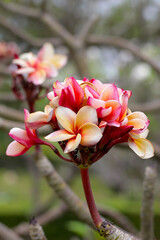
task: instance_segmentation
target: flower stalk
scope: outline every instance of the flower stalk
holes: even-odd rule
[[[100,228],[101,224],[102,224],[103,220],[100,215],[97,209],[93,195],[90,182],[89,176],[89,172],[88,168],[80,168],[81,176],[84,190],[86,199],[91,216],[94,223],[97,228]]]

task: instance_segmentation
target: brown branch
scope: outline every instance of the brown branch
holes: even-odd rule
[[[42,228],[38,222],[35,218],[32,218],[29,225],[29,234],[32,240],[47,240],[47,239],[44,232]]]
[[[12,128],[17,127],[24,129],[24,124],[19,122],[16,122],[8,120],[5,119],[0,117],[0,128],[1,128],[8,131]]]
[[[141,218],[141,236],[142,240],[153,240],[154,238],[154,225],[153,227],[154,221],[154,215],[153,210],[154,196],[155,184],[157,175],[155,167],[151,167],[147,166],[145,170],[145,174],[143,186],[143,197],[142,201]]]
[[[2,101],[7,102],[20,101],[15,97],[16,96],[12,94],[12,92],[0,92],[0,103]]]
[[[8,107],[4,105],[0,104],[0,116],[2,116],[6,118],[13,119],[19,121],[24,121],[24,113],[21,111],[14,109],[10,107]]]
[[[160,74],[160,68],[158,64],[153,60],[141,51],[141,49],[135,45],[135,44],[130,41],[129,41],[126,39],[118,37],[106,36],[101,36],[91,35],[87,38],[87,42],[90,46],[91,44],[95,45],[99,45],[112,46],[128,50],[129,51],[134,55],[143,61],[147,63],[159,74]]]
[[[49,27],[51,31],[55,33],[63,39],[68,45],[72,47],[77,45],[77,41],[76,40],[70,32],[53,17],[51,16],[47,13],[42,13],[41,10],[28,7],[13,3],[8,3],[0,2],[0,6],[14,13],[22,15],[27,17],[31,17],[36,18],[43,22]]]
[[[38,221],[40,225],[45,225],[49,222],[51,221],[55,221],[55,220],[63,215],[67,210],[67,209],[66,205],[62,204],[61,203],[58,207],[51,209],[48,211],[37,217],[37,221]],[[28,233],[28,223],[23,222],[25,223],[20,223],[19,225],[14,228],[14,230],[17,234],[22,235],[27,235]]]
[[[55,38],[49,38],[41,39],[33,36],[28,33],[24,30],[18,26],[18,27],[13,25],[15,24],[9,22],[4,16],[2,17],[1,15],[0,20],[0,25],[7,29],[10,32],[14,35],[23,40],[31,45],[36,47],[40,47],[46,42],[50,42],[56,46],[60,44],[62,42],[59,39]]]
[[[0,239],[5,240],[23,240],[22,238],[18,236],[15,232],[6,226],[4,224],[0,223]]]
[[[137,235],[139,234],[137,230],[127,217],[123,215],[119,212],[116,210],[104,208],[98,208],[101,215],[108,218],[108,217],[112,219],[112,220],[116,222],[116,224],[117,224],[125,230],[133,234]]]

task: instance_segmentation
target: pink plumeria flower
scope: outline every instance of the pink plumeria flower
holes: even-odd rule
[[[25,126],[26,130],[25,130],[18,128],[12,128],[9,133],[9,136],[13,138],[16,141],[11,142],[8,147],[6,151],[6,155],[11,156],[19,156],[23,154],[27,151],[33,146],[37,144],[41,144],[41,140],[37,138],[37,137],[36,133],[34,129],[29,129],[25,123]],[[24,110],[25,114],[25,121],[30,113],[26,110]]]
[[[52,45],[48,43],[46,43],[39,52],[38,55],[36,55],[30,52],[31,53],[25,53],[20,55],[18,59],[13,60],[13,63],[17,65],[19,67],[16,71],[15,73],[19,75],[23,75],[23,76],[28,82],[32,82],[35,85],[41,85],[46,79],[47,78],[52,78],[58,75],[58,69],[62,68],[65,64],[66,64],[67,60],[66,56],[62,55],[55,54]]]
[[[134,133],[130,133],[129,135],[128,144],[131,149],[140,157],[144,159],[146,159],[150,158],[154,156],[154,148],[151,142],[148,140],[146,138],[149,132],[149,130],[147,129],[142,133],[138,134]]]
[[[102,133],[99,127],[97,126],[98,122],[97,114],[95,109],[89,106],[85,106],[80,109],[77,114],[69,108],[59,106],[56,110],[56,117],[59,123],[62,127],[63,129],[58,130],[52,133],[45,137],[48,140],[54,142],[64,141],[68,140],[64,150],[65,153],[68,153],[76,149],[79,145],[80,144],[83,146],[92,146],[98,143],[102,136]]]

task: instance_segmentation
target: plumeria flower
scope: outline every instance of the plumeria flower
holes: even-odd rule
[[[129,136],[128,143],[130,148],[140,157],[144,159],[147,159],[153,157],[154,153],[154,149],[152,143],[148,140],[146,138],[149,132],[149,130],[147,129],[142,133],[138,134],[134,133],[130,133]]]
[[[58,69],[62,68],[65,64],[66,64],[67,60],[66,56],[62,55],[59,55],[54,53],[54,49],[50,43],[45,43],[42,48],[39,52],[38,55],[36,55],[30,52],[31,53],[25,53],[20,55],[19,58],[13,60],[13,63],[17,65],[18,69],[14,72],[18,75],[23,75],[23,76],[28,82],[32,82],[35,85],[39,85],[43,83],[46,79],[47,78],[52,78],[58,75]]]
[[[29,129],[25,123],[25,126],[26,130],[25,130],[18,128],[12,128],[9,133],[9,136],[13,138],[16,141],[11,142],[8,147],[6,151],[6,155],[11,156],[19,156],[23,154],[27,151],[33,146],[37,144],[41,144],[42,143],[40,139],[38,138],[37,137],[35,130],[36,129]],[[24,110],[25,116],[25,121],[30,113],[26,110]]]
[[[55,142],[64,141],[68,140],[64,152],[68,153],[76,149],[79,145],[80,144],[83,146],[92,146],[98,143],[102,136],[101,129],[97,126],[98,122],[97,114],[95,109],[91,107],[87,106],[82,107],[78,112],[77,114],[69,108],[59,106],[56,110],[56,116],[59,123],[63,129],[58,130],[50,134],[46,137],[45,138],[50,141]]]

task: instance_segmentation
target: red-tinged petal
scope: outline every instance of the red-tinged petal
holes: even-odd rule
[[[92,123],[87,123],[83,124],[79,130],[79,132],[81,135],[81,140],[80,144],[84,146],[90,146],[94,145],[98,143],[102,137],[102,133],[100,128],[96,125]]]
[[[18,128],[12,128],[9,133],[10,138],[11,137],[18,142],[23,145],[27,147],[30,147],[32,144],[32,142],[28,136],[26,131],[22,129]]]
[[[62,68],[65,64],[66,66],[67,61],[67,57],[64,55],[55,54],[52,59],[51,62],[54,66],[58,69]]]
[[[47,43],[45,43],[40,50],[38,54],[38,57],[40,61],[49,61],[53,58],[54,54],[54,49],[52,45],[53,44]]]
[[[71,133],[63,129],[59,130],[58,130],[46,136],[45,139],[50,140],[48,141],[55,142],[64,141],[75,137],[75,134],[71,134]]]
[[[118,118],[121,111],[121,105],[118,101],[114,100],[108,100],[110,101],[106,101],[105,104],[105,108],[107,108],[112,107],[112,111],[111,114],[110,114],[103,119],[103,120],[109,122],[107,123],[112,122],[114,121],[118,119],[116,118]]]
[[[72,86],[69,85],[69,86],[63,89],[61,93],[61,95],[59,101],[59,105],[65,107],[69,108],[74,111],[76,112],[77,108],[75,97],[75,96]]]
[[[97,110],[97,114],[99,118],[103,118],[109,115],[112,111],[112,107],[106,108],[107,109],[100,107],[102,108],[98,108]]]
[[[23,154],[27,151],[28,151],[29,148],[21,144],[16,141],[14,141],[10,143],[7,148],[6,153],[7,156],[13,156],[11,157],[15,156],[13,157],[19,156]]]
[[[126,116],[128,107],[128,95],[127,91],[124,91],[120,96],[120,102],[122,106],[121,111],[119,118],[119,121],[123,120]]]
[[[75,97],[76,104],[77,106],[77,110],[78,110],[80,106],[83,101],[84,97],[84,92],[83,90],[75,79],[72,77],[73,78],[68,78],[66,81],[66,83],[67,85],[71,85],[73,89]]]
[[[120,89],[122,88],[117,88],[119,96],[120,96],[124,93],[122,92],[127,92],[128,96],[128,100],[131,96],[132,94],[132,91],[128,90]]]
[[[71,133],[74,133],[74,124],[76,117],[76,113],[71,110],[71,109],[64,107],[60,107],[62,106],[58,107],[55,111],[56,116],[58,121],[62,127]]]
[[[68,153],[76,149],[79,145],[81,141],[81,135],[79,134],[77,134],[76,138],[70,139],[67,143],[65,148],[64,153]]]
[[[104,128],[105,126],[106,128],[107,122],[103,121],[101,121],[99,125],[99,128]]]
[[[146,139],[141,138],[137,139],[135,139],[129,138],[128,143],[130,148],[139,156],[144,159],[146,159],[150,158],[154,156],[154,150],[153,146],[150,141],[149,141]]]
[[[85,89],[85,94],[87,98],[90,97],[94,98],[99,99],[99,95],[98,92],[95,91],[92,87],[88,86],[86,86]]]
[[[96,109],[93,108],[89,106],[85,106],[81,108],[78,112],[76,118],[75,125],[75,129],[77,129],[77,130],[84,124],[88,122],[95,124],[98,124],[98,119]]]
[[[48,118],[47,114],[41,111],[39,111],[29,114],[29,117],[28,117],[26,122],[28,127],[32,129],[36,129],[41,127],[45,125],[46,125],[47,121],[48,123]]]
[[[89,97],[87,101],[87,104],[91,106],[96,109],[101,108],[99,107],[105,108],[105,102],[102,100],[97,99],[90,97]]]
[[[107,125],[116,127],[120,127],[120,123],[117,121],[110,121],[112,122],[108,122]]]
[[[118,101],[119,99],[117,88],[115,84],[107,84],[107,86],[105,86],[105,88],[102,92],[99,99],[102,100],[106,101],[110,100],[114,100]]]
[[[33,84],[38,85],[42,84],[44,82],[46,78],[46,72],[43,70],[38,70],[34,72],[30,74],[29,74],[28,78],[28,82],[32,82]]]
[[[27,125],[27,120],[29,116],[29,113],[27,109],[24,109],[25,121],[25,126],[27,134],[31,140],[34,135],[35,138],[35,130],[34,129],[30,129]]]
[[[104,89],[104,83],[103,85],[100,81],[95,79],[91,79],[90,81],[95,87],[99,95],[101,94],[101,93]]]

